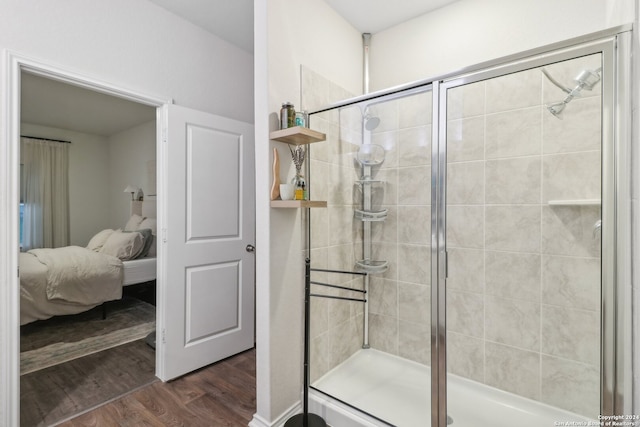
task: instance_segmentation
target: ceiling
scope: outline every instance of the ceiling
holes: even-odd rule
[[[23,73],[21,112],[23,122],[66,129],[91,134],[109,136],[148,121],[155,119],[155,109],[119,98],[29,74]],[[149,0],[154,3],[248,52],[253,52],[253,0]],[[401,0],[397,1],[381,0],[323,0],[360,32],[373,34],[456,1],[452,0]]]
[[[21,76],[21,122],[64,129],[103,136],[109,136],[131,128],[143,123],[155,120],[156,112],[155,108],[57,81],[23,72]]]

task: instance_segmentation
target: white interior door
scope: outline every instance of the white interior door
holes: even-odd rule
[[[160,177],[165,189],[159,218],[161,222],[163,243],[160,247],[161,266],[164,271],[158,277],[165,282],[159,285],[158,374],[162,380],[169,380],[250,348],[254,346],[254,309],[255,259],[251,249],[255,239],[254,178],[254,134],[253,125],[173,105],[166,105],[164,121],[167,127],[161,151],[165,154],[164,171]]]

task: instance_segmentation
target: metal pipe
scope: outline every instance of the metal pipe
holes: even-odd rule
[[[362,33],[363,43],[363,93],[365,94],[369,93],[369,55],[371,35],[370,33]]]
[[[369,340],[369,295],[369,286],[370,276],[371,275],[367,274],[364,279],[364,290],[367,297],[364,302],[363,317],[363,342],[362,349],[370,349]]]

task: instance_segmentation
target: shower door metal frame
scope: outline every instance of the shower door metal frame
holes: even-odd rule
[[[631,347],[632,343],[631,294],[631,153],[631,24],[616,27],[475,65],[458,71],[355,97],[312,111],[315,114],[359,103],[376,103],[401,97],[430,85],[433,97],[432,125],[431,236],[431,427],[447,427],[446,316],[446,280],[448,267],[446,245],[446,90],[459,86],[582,56],[601,53],[603,65],[602,94],[602,165],[608,165],[602,169],[602,225],[601,282],[602,286],[601,319],[601,415],[632,414]]]
[[[434,171],[432,179],[433,190],[432,201],[440,204],[432,208],[432,224],[437,226],[432,232],[432,266],[438,269],[432,273],[432,352],[432,366],[438,367],[432,374],[432,427],[443,427],[447,426],[446,363],[446,290],[447,268],[446,234],[447,142],[447,90],[461,86],[591,54],[602,54],[602,126],[601,130],[602,158],[601,217],[602,221],[601,260],[601,402],[600,415],[631,414],[631,386],[630,369],[630,315],[631,309],[629,293],[631,264],[630,253],[630,154],[630,120],[629,71],[630,33],[624,32],[594,41],[574,44],[540,53],[444,80],[434,86],[434,98],[438,92],[440,103],[434,110],[433,122],[438,123],[439,133],[433,148],[432,167]]]

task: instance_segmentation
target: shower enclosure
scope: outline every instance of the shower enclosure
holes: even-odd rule
[[[366,290],[366,303],[334,299],[311,300],[311,384],[316,412],[334,416],[335,425],[460,426],[552,426],[556,422],[597,420],[600,414],[621,414],[622,409],[622,368],[621,331],[613,327],[624,311],[616,281],[616,265],[620,268],[624,218],[614,194],[624,190],[623,146],[617,136],[614,84],[621,68],[615,45],[627,44],[624,34],[551,52],[537,52],[513,61],[417,84],[402,90],[351,99],[311,114],[311,127],[327,133],[327,144],[309,147],[310,188],[316,198],[328,200],[328,209],[309,213],[310,257],[314,268],[369,272],[366,278],[318,277],[330,281],[345,280],[344,286]],[[347,291],[335,289],[335,296],[347,296]]]

